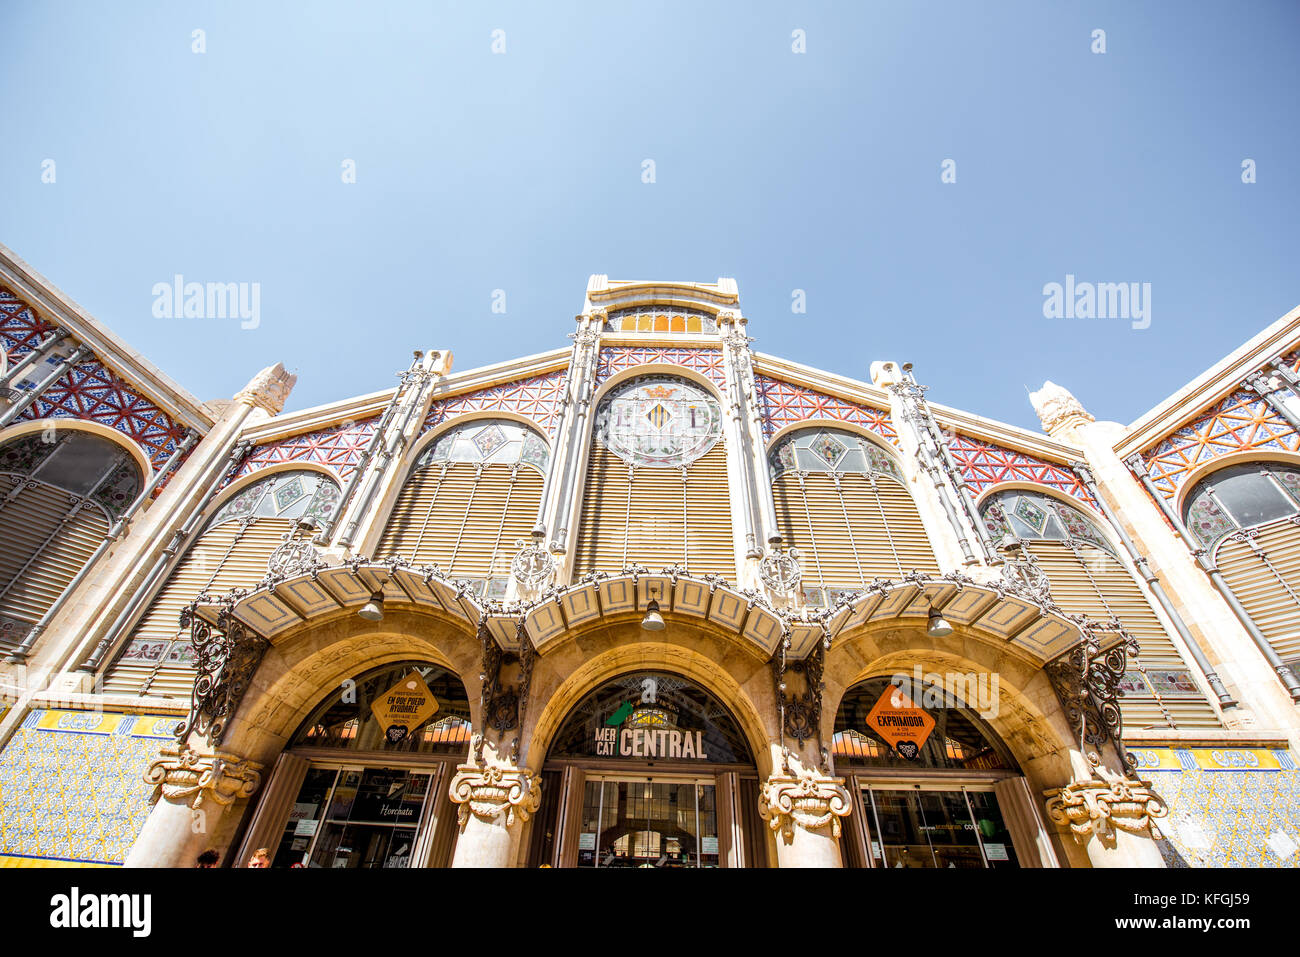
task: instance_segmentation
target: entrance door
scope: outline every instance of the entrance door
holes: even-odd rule
[[[911,868],[977,868],[1018,866],[1010,836],[992,791],[971,789],[939,790],[863,788],[862,795],[871,831],[871,854],[877,866]]]
[[[578,867],[719,867],[719,845],[717,829],[716,785],[713,779],[688,779],[639,776],[635,777],[588,777],[585,787],[578,847]]]
[[[430,790],[431,772],[377,767],[309,768],[272,865],[332,868],[373,868],[408,867]]]

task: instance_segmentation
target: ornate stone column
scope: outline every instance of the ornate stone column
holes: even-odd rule
[[[779,768],[761,786],[758,812],[776,834],[779,867],[842,867],[839,842],[842,832],[840,818],[848,815],[851,809],[851,798],[842,778],[828,777],[813,769],[804,769],[792,763],[785,768]]]
[[[1074,840],[1084,847],[1094,867],[1164,867],[1164,862],[1154,841],[1160,836],[1156,821],[1167,814],[1167,808],[1148,781],[1110,770],[1096,752],[1089,752],[1081,763],[1076,757],[1076,779],[1064,787],[1044,792],[1049,820],[1073,836]]]
[[[153,808],[125,863],[129,867],[192,867],[198,854],[212,844],[222,818],[236,801],[249,799],[260,787],[262,766],[226,751],[199,752],[186,745],[171,744],[164,747],[145,775],[145,780],[155,786],[152,798]]]
[[[460,831],[451,867],[509,867],[515,864],[523,825],[539,809],[541,797],[540,783],[531,772],[511,766],[489,763],[485,765],[461,764],[450,784],[450,798],[458,807],[458,824]]]

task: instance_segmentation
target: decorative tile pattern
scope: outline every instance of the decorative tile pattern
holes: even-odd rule
[[[1070,495],[1090,505],[1095,503],[1069,467],[1043,461],[1025,453],[1014,451],[960,434],[948,436],[950,451],[977,496],[985,489],[1001,482],[1016,481],[1042,485]]]
[[[566,382],[567,370],[556,371],[434,401],[424,423],[421,433],[465,413],[487,411],[509,411],[526,417],[547,434],[551,436],[557,423]]]
[[[755,386],[765,438],[770,438],[779,430],[789,425],[815,418],[828,418],[858,425],[898,446],[898,435],[890,421],[888,412],[851,402],[798,385],[760,374],[755,374]]]
[[[328,468],[342,481],[346,481],[357,466],[378,422],[378,416],[357,423],[345,423],[335,427],[280,439],[257,447],[237,472],[226,480],[223,487],[235,480],[254,473],[272,465],[287,463],[313,463]]]
[[[1300,850],[1283,858],[1270,845],[1300,844],[1300,774],[1290,753],[1260,749],[1203,749],[1133,748],[1129,750],[1139,762],[1139,776],[1150,781],[1169,807],[1169,815],[1158,824],[1164,838],[1157,843],[1168,867],[1300,867]]]
[[[1201,464],[1231,453],[1253,449],[1300,450],[1300,437],[1256,393],[1238,390],[1141,453],[1157,491],[1172,502],[1190,472]]]
[[[721,391],[725,386],[725,376],[721,348],[691,347],[638,347],[618,346],[604,348],[600,351],[595,380],[598,385],[618,372],[652,363],[662,363],[681,366],[707,376]]]
[[[142,776],[180,719],[174,716],[37,710],[28,715],[0,756],[0,855],[39,866],[43,862],[121,864],[149,814],[149,788]]]
[[[183,437],[185,428],[92,357],[80,363],[49,388],[18,420],[25,421],[47,418],[68,418],[94,422],[117,430],[140,445],[156,470],[163,466]],[[11,363],[17,362],[54,328],[36,315],[34,310],[7,289],[0,287],[0,341]]]

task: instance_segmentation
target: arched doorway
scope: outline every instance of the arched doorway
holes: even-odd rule
[[[571,709],[551,743],[543,769],[543,806],[534,826],[529,855],[531,866],[610,867],[713,867],[761,865],[766,857],[757,810],[758,781],[753,755],[738,722],[716,696],[689,678],[663,671],[636,671],[611,679],[586,695]]]
[[[832,746],[836,774],[844,777],[856,799],[843,848],[848,866],[906,868],[1002,868],[1056,866],[1047,831],[1013,756],[977,709],[997,708],[997,688],[973,688],[974,676],[966,676],[967,687],[958,689],[922,675],[869,678],[854,685],[842,697],[835,719]]]
[[[456,836],[455,815],[446,792],[457,763],[466,760],[471,732],[470,708],[464,685],[456,674],[429,661],[407,660],[384,665],[346,681],[323,698],[295,732],[275,768],[245,842],[238,865],[260,846],[268,847],[273,867],[366,868],[439,867],[449,864]]]

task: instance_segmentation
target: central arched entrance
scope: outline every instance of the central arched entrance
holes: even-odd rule
[[[533,830],[529,857],[531,866],[604,867],[713,867],[761,865],[766,858],[757,811],[758,779],[752,752],[734,716],[714,695],[693,680],[671,672],[643,670],[619,675],[588,693],[571,709],[552,741],[542,773],[544,803]]]

